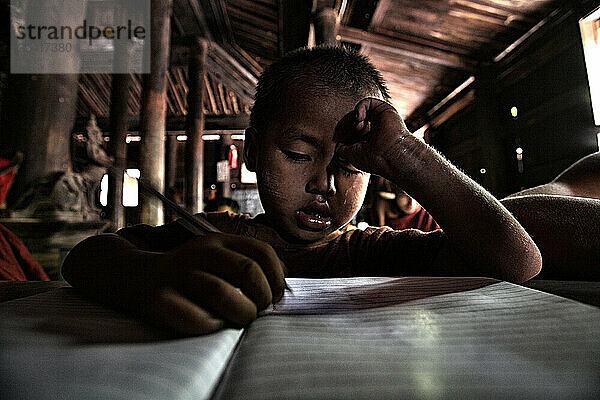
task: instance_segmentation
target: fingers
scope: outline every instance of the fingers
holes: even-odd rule
[[[387,102],[374,98],[365,98],[357,103],[353,110],[347,114],[340,120],[336,126],[334,136],[334,140],[347,145],[362,141],[367,140],[368,134],[371,130],[374,113],[384,107],[391,107]]]
[[[224,325],[224,321],[214,317],[209,313],[194,303],[171,288],[164,288],[155,296],[150,299],[147,305],[142,312],[149,320],[160,325],[169,327],[177,331],[185,334],[194,335],[207,334],[221,329]]]
[[[257,312],[257,307],[253,301],[231,284],[209,273],[202,271],[195,271],[185,282],[182,291],[186,296],[207,310],[212,314],[238,325],[246,325],[256,318]]]
[[[274,300],[279,300],[283,294],[285,286],[285,267],[272,247],[264,242],[251,238],[242,238],[238,236],[226,236],[224,240],[229,249],[236,251],[256,261],[262,270],[269,284],[272,295],[272,297],[265,306],[266,307]]]
[[[173,308],[173,316],[163,315],[164,323],[186,333],[195,333],[190,324],[184,324],[174,316],[184,314],[190,316],[200,325],[197,331],[205,332],[218,325],[212,320],[232,322],[237,325],[245,325],[255,319],[258,311],[263,309],[282,296],[285,284],[283,266],[274,250],[267,244],[256,239],[218,233],[207,235],[190,240],[171,253],[163,269],[171,272],[164,277],[165,287],[172,287],[177,294],[168,296],[154,307],[161,307],[158,311],[163,313]]]
[[[211,254],[207,254],[210,258],[202,261],[202,269],[221,278],[226,281],[231,283],[235,287],[239,287],[245,295],[253,301],[260,310],[265,309],[272,301],[272,293],[269,282],[259,264],[251,258],[237,252],[224,247],[214,248]],[[186,286],[186,281],[181,283]],[[197,273],[195,270],[192,274]]]

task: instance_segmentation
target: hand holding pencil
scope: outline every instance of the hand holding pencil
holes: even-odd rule
[[[177,224],[178,229],[186,229],[192,238],[166,251],[157,251],[141,236],[136,228],[125,228],[117,234],[103,234],[87,238],[72,249],[63,263],[62,273],[66,280],[89,296],[103,303],[138,314],[157,325],[171,328],[181,333],[194,335],[211,333],[226,325],[243,326],[255,319],[258,312],[281,298],[285,287],[284,267],[272,247],[257,239],[221,233],[207,221],[180,208],[142,180],[140,184],[140,189],[159,198],[181,216],[183,223]],[[157,229],[148,227],[151,235],[159,235],[152,240],[161,240]],[[111,172],[122,177],[122,172],[112,168]]]

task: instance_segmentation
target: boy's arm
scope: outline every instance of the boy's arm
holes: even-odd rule
[[[169,242],[168,230],[146,227],[154,237],[149,242],[127,229],[118,234],[102,234],[85,239],[70,251],[62,266],[63,277],[89,297],[117,308],[132,311],[159,325],[169,327],[185,334],[204,334],[219,330],[227,321],[236,325],[245,325],[255,318],[258,310],[263,309],[282,295],[284,286],[283,271],[279,260],[272,247],[255,239],[223,234],[213,234],[191,238],[175,248],[161,251],[151,251],[152,242]]]
[[[398,185],[425,207],[443,229],[448,239],[430,270],[422,272],[438,274],[446,272],[463,275],[483,275],[516,282],[523,282],[538,274],[541,268],[541,256],[535,244],[523,228],[498,200],[454,166],[432,148],[411,135],[401,118],[392,106],[380,100],[369,98],[358,103],[354,110],[343,118],[336,129],[336,139],[347,144],[338,150],[338,155],[359,169],[382,176]]]

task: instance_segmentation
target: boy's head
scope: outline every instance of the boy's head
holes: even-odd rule
[[[369,176],[334,157],[335,144],[333,140],[334,129],[339,120],[354,108],[355,104],[364,97],[375,97],[387,100],[389,96],[382,75],[365,57],[350,49],[339,47],[316,47],[311,49],[305,48],[291,52],[267,68],[259,79],[251,119],[251,127],[247,130],[245,149],[246,161],[249,169],[257,172],[259,192],[265,213],[270,223],[288,240],[308,242],[315,241],[345,225],[358,211],[363,200]]]

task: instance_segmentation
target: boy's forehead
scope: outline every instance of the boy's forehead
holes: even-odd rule
[[[273,105],[267,126],[268,127],[267,131],[276,131],[273,133],[282,134],[283,132],[296,133],[300,131],[310,132],[313,128],[320,127],[329,127],[332,129],[342,116],[353,110],[355,104],[364,97],[361,95],[350,96],[336,92],[321,91],[320,93],[310,92],[297,93],[295,96],[291,93],[279,102]]]

